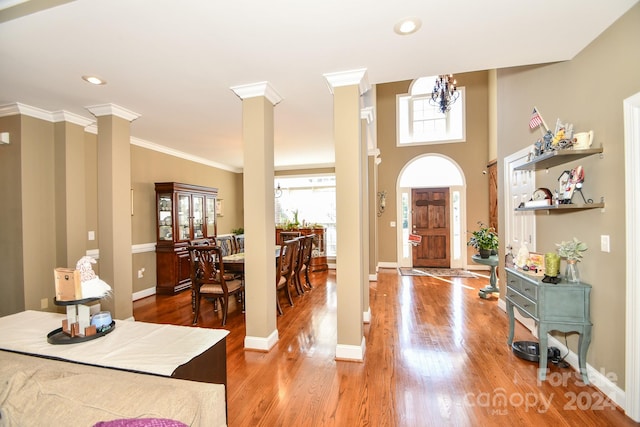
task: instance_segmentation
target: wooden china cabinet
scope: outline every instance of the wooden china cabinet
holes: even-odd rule
[[[187,248],[190,240],[205,238],[213,238],[217,235],[216,224],[216,208],[217,188],[207,187],[173,182],[155,183],[156,201],[156,226],[157,234],[156,257],[157,281],[157,294],[172,294],[191,287],[189,260]]]

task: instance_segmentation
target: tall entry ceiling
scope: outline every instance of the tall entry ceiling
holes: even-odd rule
[[[332,115],[333,101],[324,74],[365,68],[371,85],[445,73],[457,73],[531,64],[570,60],[633,5],[637,0],[540,0],[533,3],[509,0],[455,0],[443,1],[421,0],[328,0],[311,2],[300,0],[108,0],[42,1],[0,0],[0,105],[19,103],[53,112],[64,110],[94,120],[85,106],[112,103],[141,115],[131,126],[131,135],[137,140],[238,171],[243,167],[242,130],[242,103],[229,87],[267,81],[283,99],[275,108],[275,169],[332,165],[334,161]],[[394,25],[404,17],[419,17],[423,26],[414,34],[403,36],[394,33]],[[96,75],[108,81],[104,86],[93,86],[80,79],[84,75]]]

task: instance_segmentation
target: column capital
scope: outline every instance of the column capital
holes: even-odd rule
[[[267,80],[263,82],[253,83],[249,84],[229,87],[239,98],[243,100],[248,98],[259,97],[261,96],[266,98],[275,106],[284,99],[281,96]]]
[[[98,117],[110,115],[116,116],[124,119],[130,122],[142,116],[141,115],[112,103],[103,104],[84,107],[88,110],[95,116]]]
[[[336,87],[342,87],[344,86],[359,85],[360,96],[372,88],[368,80],[367,69],[356,69],[358,70],[353,70],[341,72],[327,73],[323,75],[325,78],[329,87],[330,92],[333,94]]]

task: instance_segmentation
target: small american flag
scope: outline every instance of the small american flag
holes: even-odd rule
[[[530,129],[534,129],[542,124],[542,118],[536,108],[534,108],[530,120],[529,125]]]

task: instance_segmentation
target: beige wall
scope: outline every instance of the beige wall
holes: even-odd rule
[[[555,243],[576,237],[588,244],[589,249],[579,267],[583,281],[592,285],[591,316],[593,324],[593,338],[586,361],[597,370],[604,369],[607,374],[616,374],[618,386],[624,388],[625,316],[625,236],[623,100],[640,91],[640,58],[637,54],[640,37],[640,5],[636,5],[618,21],[571,61],[545,65],[498,70],[498,144],[499,188],[504,188],[503,167],[504,157],[533,143],[540,135],[539,131],[529,131],[528,122],[533,106],[537,106],[550,127],[554,127],[557,118],[573,123],[576,131],[595,130],[595,146],[604,145],[604,159],[594,156],[538,173],[536,177],[536,185],[553,189],[557,187],[557,177],[563,171],[582,164],[585,170],[584,194],[596,202],[605,197],[605,211],[598,209],[560,214],[537,214],[537,252],[555,251]],[[600,235],[610,235],[611,253],[600,252]],[[504,199],[499,197],[499,214],[504,215]],[[577,340],[571,339],[569,343],[573,351],[577,350]]]
[[[0,144],[0,192],[2,203],[0,203],[0,233],[1,237],[0,252],[0,297],[0,316],[7,315],[24,309],[24,270],[16,267],[23,265],[22,219],[21,164],[20,160],[21,152],[21,125],[22,121],[20,116],[9,116],[0,118],[0,132],[10,132],[11,143],[7,145]]]
[[[455,74],[460,87],[465,87],[466,101],[466,142],[403,147],[396,147],[396,95],[408,92],[410,81],[376,85],[378,123],[377,127],[378,145],[382,161],[378,168],[378,191],[387,191],[387,209],[378,219],[379,262],[396,262],[396,228],[390,226],[391,221],[399,222],[396,216],[396,187],[401,169],[414,158],[427,153],[438,153],[449,157],[458,163],[464,172],[467,186],[467,229],[474,230],[478,221],[488,222],[488,176],[483,174],[489,159],[488,154],[488,72]],[[468,251],[470,264],[472,252]]]
[[[155,182],[179,182],[218,188],[218,197],[223,200],[223,216],[217,218],[217,234],[230,234],[232,229],[243,226],[242,201],[243,197],[242,180],[241,174],[215,168],[199,163],[174,157],[163,153],[132,145],[131,168],[131,181],[134,192],[133,202],[134,206],[132,221],[132,245],[138,245],[148,243],[155,243],[156,239],[155,223],[156,219],[155,206]],[[137,292],[155,286],[156,281],[155,262],[155,252],[142,252],[133,255],[133,291]],[[138,278],[137,273],[142,268],[146,269],[142,278]]]
[[[69,123],[53,123],[23,115],[0,117],[0,130],[11,132],[11,144],[0,146],[0,194],[3,202],[0,206],[0,233],[3,237],[0,254],[0,317],[26,309],[41,310],[41,299],[47,299],[47,310],[58,310],[53,304],[54,291],[53,272],[54,267],[74,267],[73,262],[88,250],[99,250],[97,179],[97,135],[86,132],[78,132],[77,126]],[[134,212],[131,229],[133,245],[155,244],[155,201],[154,182],[173,181],[217,187],[224,202],[224,217],[218,217],[218,234],[225,234],[242,225],[242,174],[222,170],[131,145],[131,181],[134,192]],[[133,293],[156,286],[155,254],[153,250],[132,254],[133,272],[132,276]],[[88,231],[96,232],[96,240],[88,241]],[[139,279],[136,272],[144,267],[145,271],[143,278]],[[75,198],[72,193],[83,189],[86,193]],[[100,275],[100,259],[93,269]],[[84,176],[84,185],[78,185],[77,180]],[[84,161],[80,168],[73,164]],[[70,173],[69,168],[75,168],[76,172]]]
[[[49,308],[52,304],[53,288],[53,270],[56,266],[56,233],[54,173],[54,163],[53,124],[29,117],[22,117],[21,149],[21,185],[22,199],[21,208],[22,226],[23,264],[9,267],[23,269],[24,285],[24,308],[28,310],[40,310],[42,298],[49,298]]]

